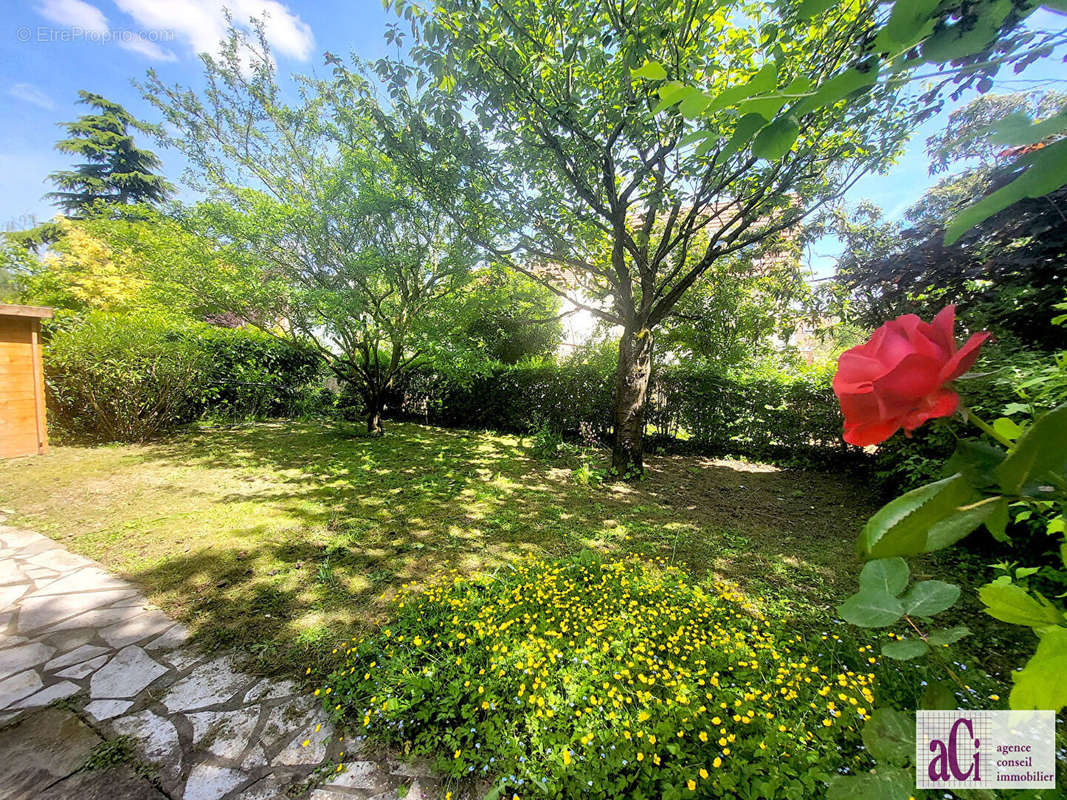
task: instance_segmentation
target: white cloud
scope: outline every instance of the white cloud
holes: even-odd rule
[[[138,36],[132,36],[127,38],[122,38],[118,40],[118,45],[123,49],[143,55],[151,60],[160,61],[173,61],[177,60],[177,56],[171,51],[163,48],[149,39]]]
[[[55,108],[55,104],[49,96],[41,90],[31,84],[25,83],[16,83],[8,89],[8,94],[16,98],[32,104],[47,110],[51,110]]]
[[[105,16],[98,8],[82,0],[43,0],[37,8],[40,14],[52,21],[65,26],[101,35],[107,34],[109,30],[108,22]]]
[[[274,52],[300,60],[309,58],[315,44],[310,27],[285,5],[277,0],[233,0],[225,5],[214,0],[115,0],[118,7],[133,18],[144,29],[156,31],[172,31],[187,42],[195,53],[216,53],[227,32],[225,9],[229,5],[235,26],[248,29],[250,18],[264,19],[264,31],[267,41]]]

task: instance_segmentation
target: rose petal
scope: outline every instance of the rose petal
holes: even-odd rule
[[[941,310],[933,319],[930,326],[939,342],[946,352],[946,357],[951,357],[956,351],[956,346],[954,329],[955,323],[955,312],[956,308],[954,304],[950,304]]]
[[[839,394],[864,389],[868,389],[871,382],[885,373],[888,368],[880,361],[873,357],[850,351],[845,352],[839,357],[838,368],[833,380],[834,391]]]
[[[892,436],[900,427],[899,422],[894,421],[860,423],[852,427],[846,426],[843,437],[846,442],[861,447],[880,444]]]
[[[913,352],[901,361],[894,369],[873,382],[873,393],[878,400],[882,419],[902,417],[918,406],[925,396],[937,390],[940,384],[939,377],[941,365],[939,361]]]
[[[974,333],[967,341],[942,368],[940,380],[942,383],[953,380],[967,372],[978,357],[980,348],[992,335],[989,331]]]
[[[902,427],[907,431],[912,431],[931,419],[950,416],[957,410],[960,398],[956,392],[949,389],[940,389],[937,393],[926,398],[922,407],[914,410],[906,416],[902,423]]]

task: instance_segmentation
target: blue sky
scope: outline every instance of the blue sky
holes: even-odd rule
[[[165,82],[198,86],[201,73],[196,52],[213,48],[225,29],[222,4],[213,0],[30,0],[7,12],[0,48],[0,226],[19,225],[23,215],[35,215],[39,221],[53,217],[55,209],[41,197],[50,187],[45,177],[53,170],[70,167],[70,158],[52,149],[62,132],[56,123],[78,117],[77,91],[84,88],[124,104],[136,117],[152,120],[157,116],[130,81],[153,67]],[[289,0],[230,0],[235,23],[268,13],[267,33],[281,72],[325,73],[321,55],[327,51],[373,59],[385,54],[383,35],[389,17],[378,0]],[[973,94],[949,105],[914,134],[905,154],[887,175],[868,175],[850,192],[849,201],[870,198],[892,216],[898,215],[933,183],[923,150],[926,137],[943,126],[949,112],[972,99]],[[1067,67],[1057,55],[998,83],[994,91],[1013,91],[1041,86],[1067,91]],[[836,247],[829,238],[813,248],[813,265],[823,273]],[[183,163],[177,153],[160,151],[166,176],[178,184]],[[1038,11],[1033,20],[1040,28],[1063,26],[1064,17]],[[194,199],[186,189],[181,198]]]

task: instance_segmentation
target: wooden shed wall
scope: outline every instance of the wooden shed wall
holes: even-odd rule
[[[42,454],[47,451],[47,439],[43,377],[40,348],[40,319],[31,317],[9,316],[0,315],[0,457]]]

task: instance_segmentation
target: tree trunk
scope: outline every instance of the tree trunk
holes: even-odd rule
[[[612,466],[614,474],[626,478],[640,476],[643,472],[643,449],[644,415],[651,368],[652,332],[645,327],[638,330],[625,330],[620,340],[615,389],[614,435]]]
[[[367,398],[367,429],[369,434],[373,436],[380,436],[384,435],[384,429],[382,423],[383,404],[379,395],[374,395]]]

